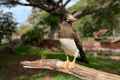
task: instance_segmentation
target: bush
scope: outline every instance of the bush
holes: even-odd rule
[[[44,29],[37,26],[34,27],[34,28],[30,30],[22,36],[23,43],[36,45],[36,44],[40,43],[41,40],[43,40],[44,36],[47,32],[44,32]]]

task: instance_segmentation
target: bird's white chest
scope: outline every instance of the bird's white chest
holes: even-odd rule
[[[74,51],[76,53],[80,52],[79,51],[75,43],[74,39],[64,38],[60,38],[62,39],[59,39],[61,44],[64,49],[68,49]]]

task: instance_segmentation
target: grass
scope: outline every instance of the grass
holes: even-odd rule
[[[8,73],[8,69],[9,65],[16,63],[18,63],[21,58],[27,57],[29,55],[33,57],[36,56],[39,58],[43,57],[51,59],[55,59],[66,60],[66,56],[65,55],[62,51],[60,52],[53,52],[47,51],[49,50],[34,48],[36,47],[25,46],[21,45],[23,46],[18,46],[16,49],[16,54],[18,55],[10,55],[12,54],[8,55],[9,54],[5,55],[0,55],[0,80],[7,80],[4,78],[6,78],[8,74],[12,74],[11,73]],[[95,57],[91,55],[87,55],[88,61],[89,59],[90,64],[81,64],[88,67],[95,68],[95,69],[104,71],[117,74],[120,75],[120,65],[119,61],[114,61],[108,58],[96,57]],[[43,80],[43,78],[47,76],[47,75],[51,77],[52,79],[53,80],[79,80],[79,79],[73,76],[62,73],[45,70],[43,70],[31,75],[28,75],[21,73],[23,75],[17,75],[15,80]],[[16,70],[19,74],[19,69],[17,69]],[[70,60],[74,59],[72,58],[74,57],[70,57]],[[12,70],[9,71],[10,72],[12,72]],[[30,70],[26,71],[29,72],[29,71]],[[13,69],[14,71],[14,68]]]
[[[94,68],[99,70],[106,71],[112,73],[119,74],[120,76],[120,62],[118,61],[114,61],[108,58],[99,57],[95,57],[92,55],[87,55],[88,61],[91,63],[89,64],[82,64],[88,67]],[[41,50],[36,48],[32,48],[30,49],[29,49],[31,53],[32,54],[36,56],[45,56],[47,58],[51,59],[55,59],[66,60],[66,56],[65,55],[62,51],[60,52],[50,52],[47,50],[41,49]],[[74,58],[69,56],[70,57],[70,61],[71,60]],[[20,47],[19,49],[21,49]]]
[[[33,76],[22,76],[17,78],[17,80],[46,80],[44,79],[48,77],[52,80],[81,80],[73,76],[66,74],[58,72],[45,70],[43,70],[41,71],[37,74],[31,75]]]
[[[31,55],[36,56],[43,57],[51,59],[55,59],[66,60],[66,54],[65,56],[64,52],[61,51],[57,52],[59,51],[55,52],[51,52],[46,49],[42,49],[28,46],[20,46],[16,48],[16,54],[19,55]],[[70,57],[70,59],[71,61],[73,57],[68,56]]]
[[[88,59],[90,63],[91,64],[84,64],[85,66],[93,68],[104,71],[116,74],[120,75],[120,62],[118,61],[110,60],[112,59],[108,58],[96,57],[89,55],[88,54]]]
[[[64,61],[65,60],[65,56],[63,53],[61,56],[61,52],[56,53],[59,54],[57,55],[56,54],[54,53],[51,54],[55,54],[55,55],[51,56],[51,55],[47,53],[50,53],[48,50],[38,49],[37,47],[37,49],[33,47],[25,46],[18,46],[16,49],[16,55],[14,54],[7,54],[9,53],[0,54],[0,80],[45,80],[42,78],[44,78],[49,75],[52,80],[81,80],[71,75],[66,74],[58,72],[45,70],[39,70],[39,72],[35,70],[36,71],[32,70],[34,71],[30,70],[28,70],[20,69],[22,68],[18,65],[20,61],[29,56],[38,56],[38,60],[39,59],[44,56],[51,58],[56,58],[56,56],[59,56],[57,58],[62,59],[62,57]]]

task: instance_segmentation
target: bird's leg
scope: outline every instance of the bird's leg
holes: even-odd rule
[[[70,62],[69,67],[69,69],[71,69],[75,67],[75,63],[77,56],[74,56],[74,58],[72,62]]]
[[[67,59],[66,60],[62,66],[63,68],[68,69],[69,67],[69,62],[70,64],[69,58],[70,57],[66,56]]]
[[[70,63],[69,58],[69,56],[66,56],[67,59],[64,63],[64,68],[68,69],[69,67],[68,68],[69,65],[69,61]]]
[[[72,62],[73,63],[75,63],[77,56],[75,56]]]
[[[67,59],[64,63],[62,67],[66,69],[71,69],[75,67],[75,63],[77,56],[75,56],[72,62],[70,61],[68,56],[67,55]]]
[[[69,58],[70,57],[66,56],[67,58],[66,62],[69,62]]]

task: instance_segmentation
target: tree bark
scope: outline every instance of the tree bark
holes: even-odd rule
[[[24,68],[39,69],[46,69],[58,71],[69,74],[73,75],[81,79],[88,80],[120,80],[120,76],[113,74],[97,70],[82,66],[83,65],[74,64],[73,66],[75,67],[71,68],[65,68],[61,66],[65,63],[64,62],[59,60],[53,59],[40,59],[42,60],[32,61],[24,61],[20,63],[24,66]]]

